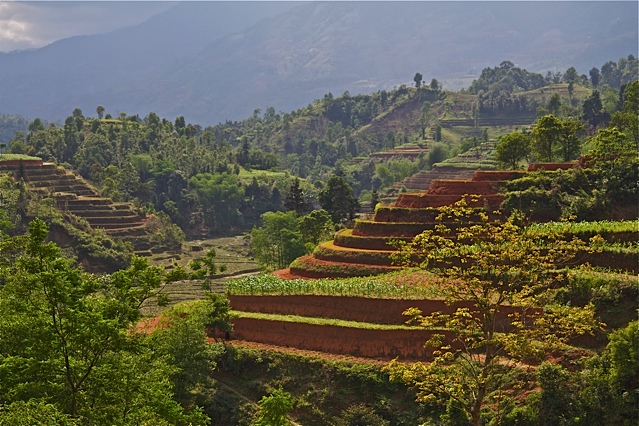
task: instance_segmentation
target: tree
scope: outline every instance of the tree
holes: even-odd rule
[[[628,205],[636,207],[639,197],[639,192],[636,183],[639,179],[639,159],[633,144],[624,134],[614,127],[610,129],[601,129],[590,141],[593,148],[589,153],[589,163],[591,167],[595,185],[608,207],[612,207],[616,205]]]
[[[204,173],[193,176],[189,181],[198,197],[201,206],[205,206],[206,220],[207,225],[214,229],[223,229],[237,223],[239,216],[239,208],[244,199],[244,189],[240,184],[239,179],[236,175],[227,173],[217,174]]]
[[[293,409],[293,400],[291,394],[279,388],[274,390],[270,395],[262,397],[258,404],[260,408],[257,418],[252,422],[252,426],[287,426],[291,424],[286,415]]]
[[[439,123],[435,126],[434,133],[434,139],[436,142],[440,142],[442,139],[442,129],[440,124]]]
[[[342,175],[332,175],[327,182],[324,188],[320,191],[319,196],[320,205],[331,215],[333,222],[339,223],[345,220],[352,220],[359,207],[359,204],[353,193],[353,189]]]
[[[336,426],[388,426],[391,422],[384,420],[380,415],[376,414],[374,409],[363,404],[356,404],[358,405],[353,405],[342,411],[340,418],[335,418],[333,424]]]
[[[580,120],[568,118],[562,121],[563,131],[559,140],[559,151],[562,161],[566,162],[572,160],[573,160],[579,156],[581,147],[581,140],[578,136],[577,133],[583,130],[584,127]]]
[[[98,105],[96,109],[96,113],[98,114],[98,119],[102,120],[105,109],[105,107],[101,105]]]
[[[567,91],[568,89],[569,98],[571,101],[572,103],[572,97],[574,93],[574,82],[572,81],[568,83]]]
[[[305,254],[305,246],[300,231],[296,213],[293,211],[284,213],[282,212],[267,212],[261,215],[263,223],[262,227],[254,227],[250,234],[250,241],[251,249],[256,260],[263,266],[269,269],[279,269],[287,267],[293,260]]]
[[[572,83],[576,82],[579,77],[579,75],[574,67],[569,67],[566,71],[563,76],[563,79],[565,83]]]
[[[511,133],[502,137],[495,150],[495,159],[503,165],[507,165],[512,169],[517,169],[519,162],[528,156],[530,152],[530,139],[528,136],[521,133]]]
[[[205,298],[194,303],[187,314],[180,310],[170,310],[162,314],[159,325],[146,339],[147,344],[151,347],[156,357],[165,357],[174,368],[169,376],[175,393],[175,399],[181,403],[184,408],[193,408],[195,404],[193,390],[197,387],[210,385],[210,372],[215,369],[217,358],[222,349],[217,345],[213,345],[208,342],[207,330],[226,332],[232,331],[232,325],[229,312],[230,308],[228,300],[224,295],[206,293]]]
[[[321,209],[319,210],[315,210],[307,215],[299,217],[298,221],[300,230],[307,252],[311,252],[317,245],[324,241],[331,239],[334,232],[334,224],[331,219],[330,214],[325,210]]]
[[[559,94],[558,93],[554,93],[551,97],[547,105],[547,108],[552,114],[557,115],[559,114],[561,107],[561,99]]]
[[[34,408],[40,413],[53,407],[71,420],[80,419],[91,424],[176,424],[181,423],[206,424],[207,419],[198,408],[188,412],[172,399],[174,387],[164,379],[173,368],[164,359],[156,357],[130,329],[140,318],[140,307],[144,300],[160,292],[165,277],[159,268],[150,267],[145,259],[135,257],[130,268],[107,276],[87,274],[62,257],[60,249],[53,243],[44,243],[49,230],[41,220],[29,223],[29,235],[4,239],[0,244],[0,278],[4,284],[0,291],[0,337],[0,404],[13,406],[23,401],[38,400],[44,403]],[[173,277],[177,279],[180,273],[174,272]]]
[[[434,164],[442,162],[446,159],[448,154],[446,148],[443,144],[438,143],[432,145],[430,150],[429,150],[427,162],[429,168],[432,168]]]
[[[414,77],[415,86],[416,88],[420,88],[422,83],[423,77],[421,73],[417,72]]]
[[[438,80],[437,81],[434,77],[431,81],[430,85],[430,89],[436,92],[440,91],[441,89],[441,85]]]
[[[378,191],[374,189],[372,192],[370,204],[372,210],[375,210],[376,207],[379,202],[379,196]]]
[[[591,80],[592,87],[595,88],[599,85],[600,79],[600,73],[598,68],[594,67],[589,71],[589,73]]]
[[[621,111],[618,111],[613,114],[610,125],[616,127],[627,135],[634,144],[635,149],[639,150],[639,80],[637,80],[627,86],[623,94],[624,102]]]
[[[606,115],[603,111],[603,107],[599,92],[595,89],[590,96],[585,100],[582,106],[582,119],[592,125],[595,126],[599,125],[602,121],[606,119]]]
[[[300,186],[300,180],[296,177],[293,181],[290,187],[284,203],[284,207],[289,211],[295,211],[298,215],[302,215],[308,212],[310,205],[306,202],[304,194]]]
[[[556,159],[557,154],[560,154],[564,161],[569,161],[579,154],[580,145],[580,141],[576,134],[582,127],[580,123],[576,120],[568,119],[562,121],[553,115],[547,115],[540,118],[536,126],[532,132],[532,143],[531,147],[538,160],[551,162]]]
[[[554,263],[571,259],[578,247],[576,243],[563,241],[552,233],[537,237],[516,226],[511,220],[490,222],[486,214],[469,209],[464,200],[453,207],[441,208],[436,230],[428,230],[419,235],[410,243],[398,242],[399,253],[395,258],[403,264],[415,264],[413,258],[421,268],[431,270],[441,278],[433,284],[435,291],[451,306],[452,314],[437,312],[426,315],[413,307],[405,312],[423,327],[432,330],[447,330],[451,333],[447,337],[436,332],[426,344],[434,348],[434,361],[427,365],[421,364],[405,365],[395,361],[386,367],[392,379],[417,387],[418,400],[446,406],[448,416],[456,415],[465,423],[479,426],[486,415],[499,425],[504,414],[515,404],[517,392],[509,388],[504,379],[516,368],[516,362],[524,357],[540,355],[576,334],[587,333],[598,326],[591,306],[584,308],[546,305],[543,310],[535,307],[545,306],[547,292],[556,278],[561,280],[560,273],[551,273]],[[504,311],[506,304],[515,310],[508,316]]]

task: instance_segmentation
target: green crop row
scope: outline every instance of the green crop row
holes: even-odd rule
[[[35,157],[23,154],[1,154],[0,157],[0,162],[5,161],[26,160],[41,160],[41,158],[37,157]]]
[[[377,330],[420,330],[424,328],[415,326],[380,324],[369,323],[328,318],[311,317],[294,315],[286,315],[252,312],[230,311],[234,318],[243,318],[256,319],[270,321],[276,321],[307,324],[327,326],[347,327],[351,328]]]
[[[550,232],[558,234],[569,234],[592,233],[598,234],[609,233],[613,233],[630,232],[639,233],[639,221],[605,221],[583,222],[558,222],[536,223],[527,227],[528,232],[543,234]]]
[[[402,271],[378,277],[310,280],[299,279],[291,280],[284,280],[272,275],[263,275],[251,276],[229,281],[227,285],[227,293],[241,295],[317,295],[363,297],[394,299],[425,299],[434,297],[430,283],[434,279],[432,275],[424,272],[416,273]]]

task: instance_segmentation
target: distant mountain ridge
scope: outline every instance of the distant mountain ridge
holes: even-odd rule
[[[637,53],[637,2],[304,2],[196,2],[180,4],[140,25],[106,34],[71,38],[37,50],[0,55],[0,112],[60,120],[78,106],[90,115],[100,103],[114,116],[121,111],[142,116],[152,111],[167,117],[183,115],[189,120],[203,125],[244,118],[256,108],[275,107],[277,111],[296,109],[329,92],[370,92],[410,81],[419,70],[428,82],[432,77],[442,81],[464,75],[478,75],[483,67],[493,66],[506,59],[532,71],[563,71],[573,65],[582,73],[611,59]]]

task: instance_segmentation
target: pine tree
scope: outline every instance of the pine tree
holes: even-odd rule
[[[287,211],[295,211],[299,216],[306,214],[310,209],[310,205],[306,201],[302,190],[300,187],[300,182],[299,178],[295,178],[295,179],[291,185],[289,192],[285,200],[284,205]]]

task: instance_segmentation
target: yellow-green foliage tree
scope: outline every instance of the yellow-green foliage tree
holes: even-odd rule
[[[511,221],[490,221],[487,214],[474,211],[463,201],[454,206],[441,209],[436,228],[420,234],[410,243],[399,243],[398,261],[434,271],[444,279],[434,284],[434,290],[451,305],[461,302],[470,302],[469,307],[458,307],[452,314],[434,313],[425,316],[416,308],[404,312],[426,329],[452,331],[456,337],[451,340],[437,334],[426,343],[434,348],[434,361],[428,364],[417,363],[410,365],[393,362],[386,368],[392,379],[417,387],[419,401],[446,407],[446,417],[479,426],[484,416],[490,416],[497,424],[514,404],[517,388],[508,385],[507,377],[523,359],[543,353],[564,343],[571,336],[587,333],[598,326],[591,307],[577,308],[562,306],[546,306],[549,299],[548,290],[552,282],[561,279],[561,274],[549,272],[556,262],[567,261],[576,253],[579,243],[563,241],[555,235],[532,236]],[[504,327],[504,305],[518,308],[515,312]]]

